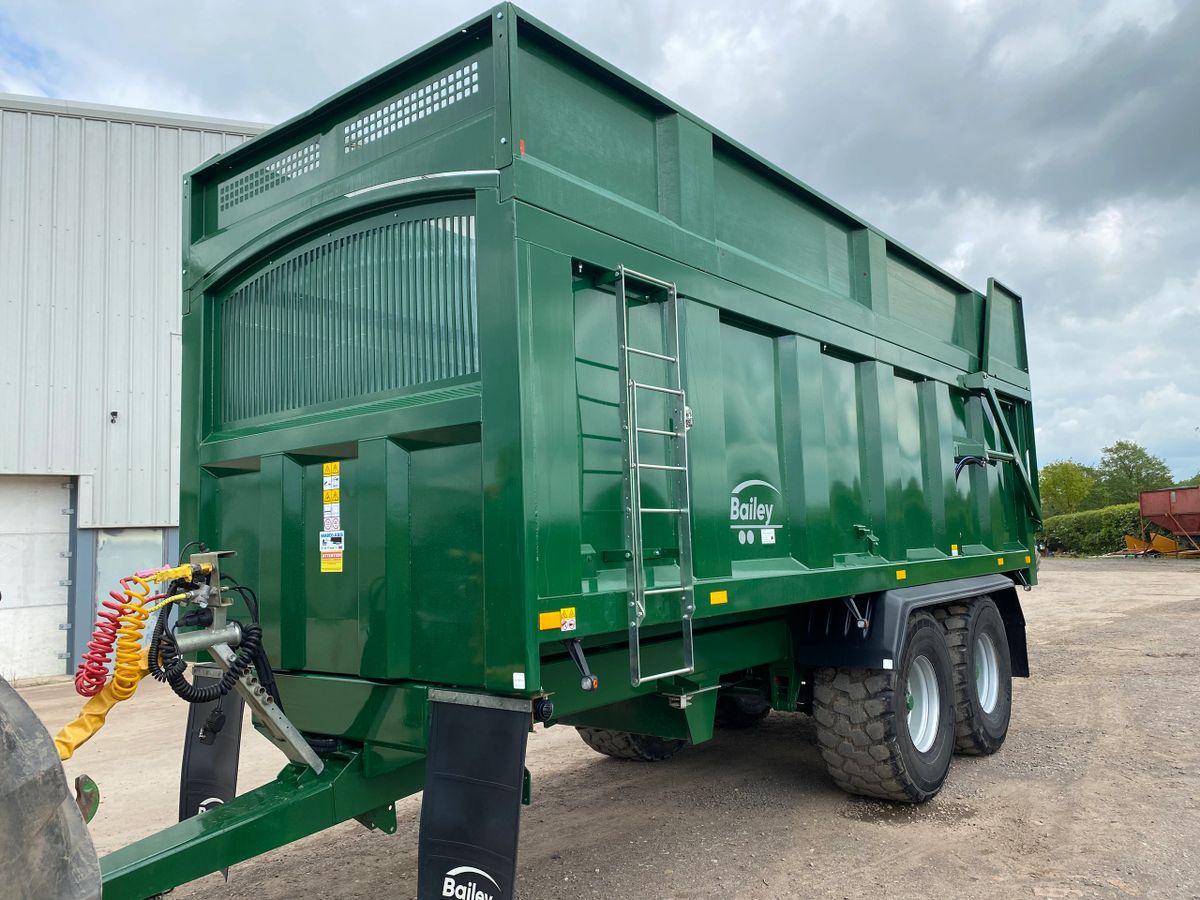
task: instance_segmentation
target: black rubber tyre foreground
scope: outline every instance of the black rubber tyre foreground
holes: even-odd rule
[[[663,761],[670,758],[688,742],[680,739],[670,739],[619,731],[585,727],[577,727],[580,736],[589,747],[598,752],[614,758],[647,762]]]
[[[719,697],[717,701],[715,724],[719,727],[735,729],[749,728],[761,722],[771,711],[770,703],[763,697],[747,694],[732,694]]]
[[[921,803],[933,797],[942,788],[954,750],[954,700],[952,664],[942,627],[929,612],[914,613],[907,624],[904,652],[895,671],[854,668],[826,668],[815,671],[814,709],[820,749],[830,775],[838,786],[850,793],[902,802]],[[936,682],[938,719],[933,741],[925,752],[918,751],[908,730],[907,683],[915,659],[921,657],[929,661]]]
[[[971,755],[987,755],[999,751],[1006,737],[1010,721],[1012,702],[1011,663],[1006,632],[998,609],[989,597],[983,596],[963,604],[952,604],[934,611],[944,630],[954,668],[956,719],[955,745],[958,752]],[[978,692],[976,673],[982,662],[978,656],[981,642],[989,642],[995,652],[997,692],[992,710],[984,711]]]

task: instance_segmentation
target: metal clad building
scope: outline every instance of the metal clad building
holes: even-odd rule
[[[108,581],[161,556],[177,524],[181,190],[182,174],[262,130],[259,125],[0,94],[0,399],[5,433],[0,440],[0,676],[29,677],[58,674],[73,668],[90,633],[97,587],[108,591]]]

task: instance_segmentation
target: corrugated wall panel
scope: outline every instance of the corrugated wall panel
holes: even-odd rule
[[[180,301],[180,200],[182,175],[213,155],[232,148],[257,132],[255,126],[0,96],[0,392],[10,440],[0,441],[0,473],[80,475],[80,527],[164,526],[176,523],[179,375],[177,350]]]

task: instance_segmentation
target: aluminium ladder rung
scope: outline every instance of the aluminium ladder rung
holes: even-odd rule
[[[681,397],[685,394],[682,390],[665,387],[664,386],[654,385],[631,381],[630,384],[633,388],[647,390]]]
[[[690,666],[659,673],[641,676],[641,682],[651,681],[673,676],[691,674],[695,671],[694,667]]]
[[[654,285],[665,290],[671,291],[675,289],[675,284],[636,271],[625,266],[621,266],[619,271],[624,277],[645,283]]]
[[[692,589],[681,585],[674,586],[655,588],[648,588],[643,591],[643,595],[657,595],[662,594],[683,593]]]
[[[686,472],[688,467],[680,465],[647,464],[649,463],[637,463],[638,468],[647,469],[670,471]]]
[[[679,438],[680,436],[679,432],[647,427],[640,427],[635,428],[638,433],[646,433]]]
[[[668,514],[676,514],[681,515],[687,513],[688,510],[681,508],[650,508],[642,507],[639,512],[645,513]]]
[[[628,352],[673,363],[678,362],[676,357],[644,349],[626,345],[625,350]]]

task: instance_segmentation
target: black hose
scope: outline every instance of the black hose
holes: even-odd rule
[[[975,465],[983,467],[987,464],[985,460],[975,456],[966,456],[959,460],[955,467],[955,480],[956,482],[963,468],[969,465]]]
[[[242,639],[233,659],[217,684],[199,687],[188,680],[185,675],[187,664],[179,650],[174,638],[157,624],[150,651],[152,663],[151,673],[156,679],[167,682],[177,696],[189,703],[205,703],[212,702],[230,693],[261,652],[262,628],[257,624],[241,625]]]

